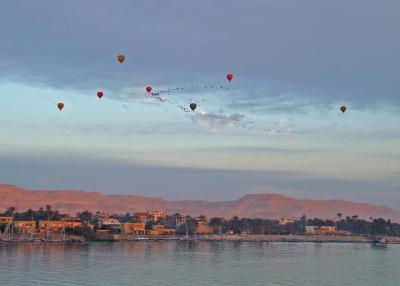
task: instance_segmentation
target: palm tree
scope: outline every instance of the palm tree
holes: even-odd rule
[[[207,222],[207,217],[205,215],[201,215],[197,218],[202,222]]]
[[[46,207],[45,208],[48,215],[48,220],[50,220],[51,212],[52,208],[51,205],[46,205]]]
[[[32,209],[28,209],[30,210],[26,211],[26,219],[31,219],[29,220],[33,221],[35,216],[35,211],[32,210]]]
[[[77,213],[79,214],[77,215],[80,220],[84,223],[89,224],[89,223],[93,218],[94,217],[92,213],[87,210],[81,213]]]
[[[4,214],[6,216],[13,216],[14,213],[16,208],[13,206],[11,208],[10,206]]]
[[[50,212],[52,209],[51,205],[46,205],[46,211]]]
[[[339,229],[339,225],[338,225],[342,216],[342,213],[338,212],[340,213],[337,213],[338,220],[336,222],[336,229],[338,230]]]

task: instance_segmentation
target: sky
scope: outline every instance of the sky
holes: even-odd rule
[[[278,193],[299,198],[327,199],[334,198],[382,204],[400,208],[400,66],[399,1],[338,0],[334,1],[305,0],[201,1],[155,0],[139,1],[75,0],[65,1],[43,0],[39,1],[4,0],[0,4],[0,182],[32,189],[77,189],[115,194],[135,194],[161,197],[166,199],[233,200],[250,193]],[[159,95],[166,101],[162,102],[145,93],[145,86],[152,86],[155,92],[177,88],[185,89]],[[188,107],[193,101],[199,105],[195,112],[184,112],[179,106]],[[126,60],[122,65],[116,59],[118,54],[125,54]],[[60,112],[55,105],[63,101],[66,107]],[[344,104],[349,109],[343,115],[338,108]],[[100,90],[105,93],[100,101],[95,94]],[[235,75],[230,83],[226,78],[227,72]]]

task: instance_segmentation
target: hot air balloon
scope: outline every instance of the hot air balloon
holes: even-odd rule
[[[347,109],[347,107],[345,106],[341,106],[340,109],[342,112],[343,113],[345,113]]]
[[[234,77],[233,74],[229,73],[228,75],[227,73],[226,79],[227,77],[228,81],[231,81],[233,78]]]
[[[64,103],[61,102],[57,104],[57,108],[58,107],[60,111],[64,108]]]
[[[196,109],[197,105],[196,103],[191,103],[190,105],[190,109],[193,111]]]
[[[97,94],[98,98],[102,98],[104,94],[102,93],[104,92],[101,91],[97,92]]]
[[[120,55],[119,54],[117,58],[118,60],[121,64],[124,62],[125,58],[125,56],[121,54]]]
[[[146,86],[146,91],[149,93],[151,93],[152,89],[151,85],[150,87],[149,85],[147,88]]]

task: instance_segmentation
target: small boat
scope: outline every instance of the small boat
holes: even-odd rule
[[[42,242],[63,242],[63,240],[59,239],[41,239]]]
[[[388,242],[389,241],[385,238],[383,238],[378,241],[380,243],[387,244]]]
[[[384,247],[385,246],[389,243],[387,239],[385,238],[381,238],[379,239],[374,239],[373,244],[376,246]]]

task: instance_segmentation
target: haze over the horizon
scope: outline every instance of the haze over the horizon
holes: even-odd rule
[[[173,199],[230,200],[251,193],[278,193],[300,198],[338,198],[400,207],[400,87],[398,78],[400,71],[399,1],[340,0],[331,2],[313,0],[297,1],[213,1],[189,2],[181,0],[129,1],[28,1],[17,0],[0,2],[0,182],[33,189],[75,189],[123,194],[135,194]],[[293,133],[273,134],[246,129],[232,123],[189,115],[171,106],[132,95],[140,92],[150,84],[155,90],[190,85],[226,84],[225,76],[229,71],[235,75],[228,92],[188,91],[172,97],[185,103],[200,97],[206,100],[200,109],[213,113],[241,116],[265,128],[292,129]],[[126,61],[122,66],[116,61],[116,54],[126,54]],[[58,101],[65,101],[65,109],[60,113],[55,106]],[[341,115],[337,108],[345,103],[349,111]],[[105,95],[100,102],[96,95],[97,90],[103,90]]]

